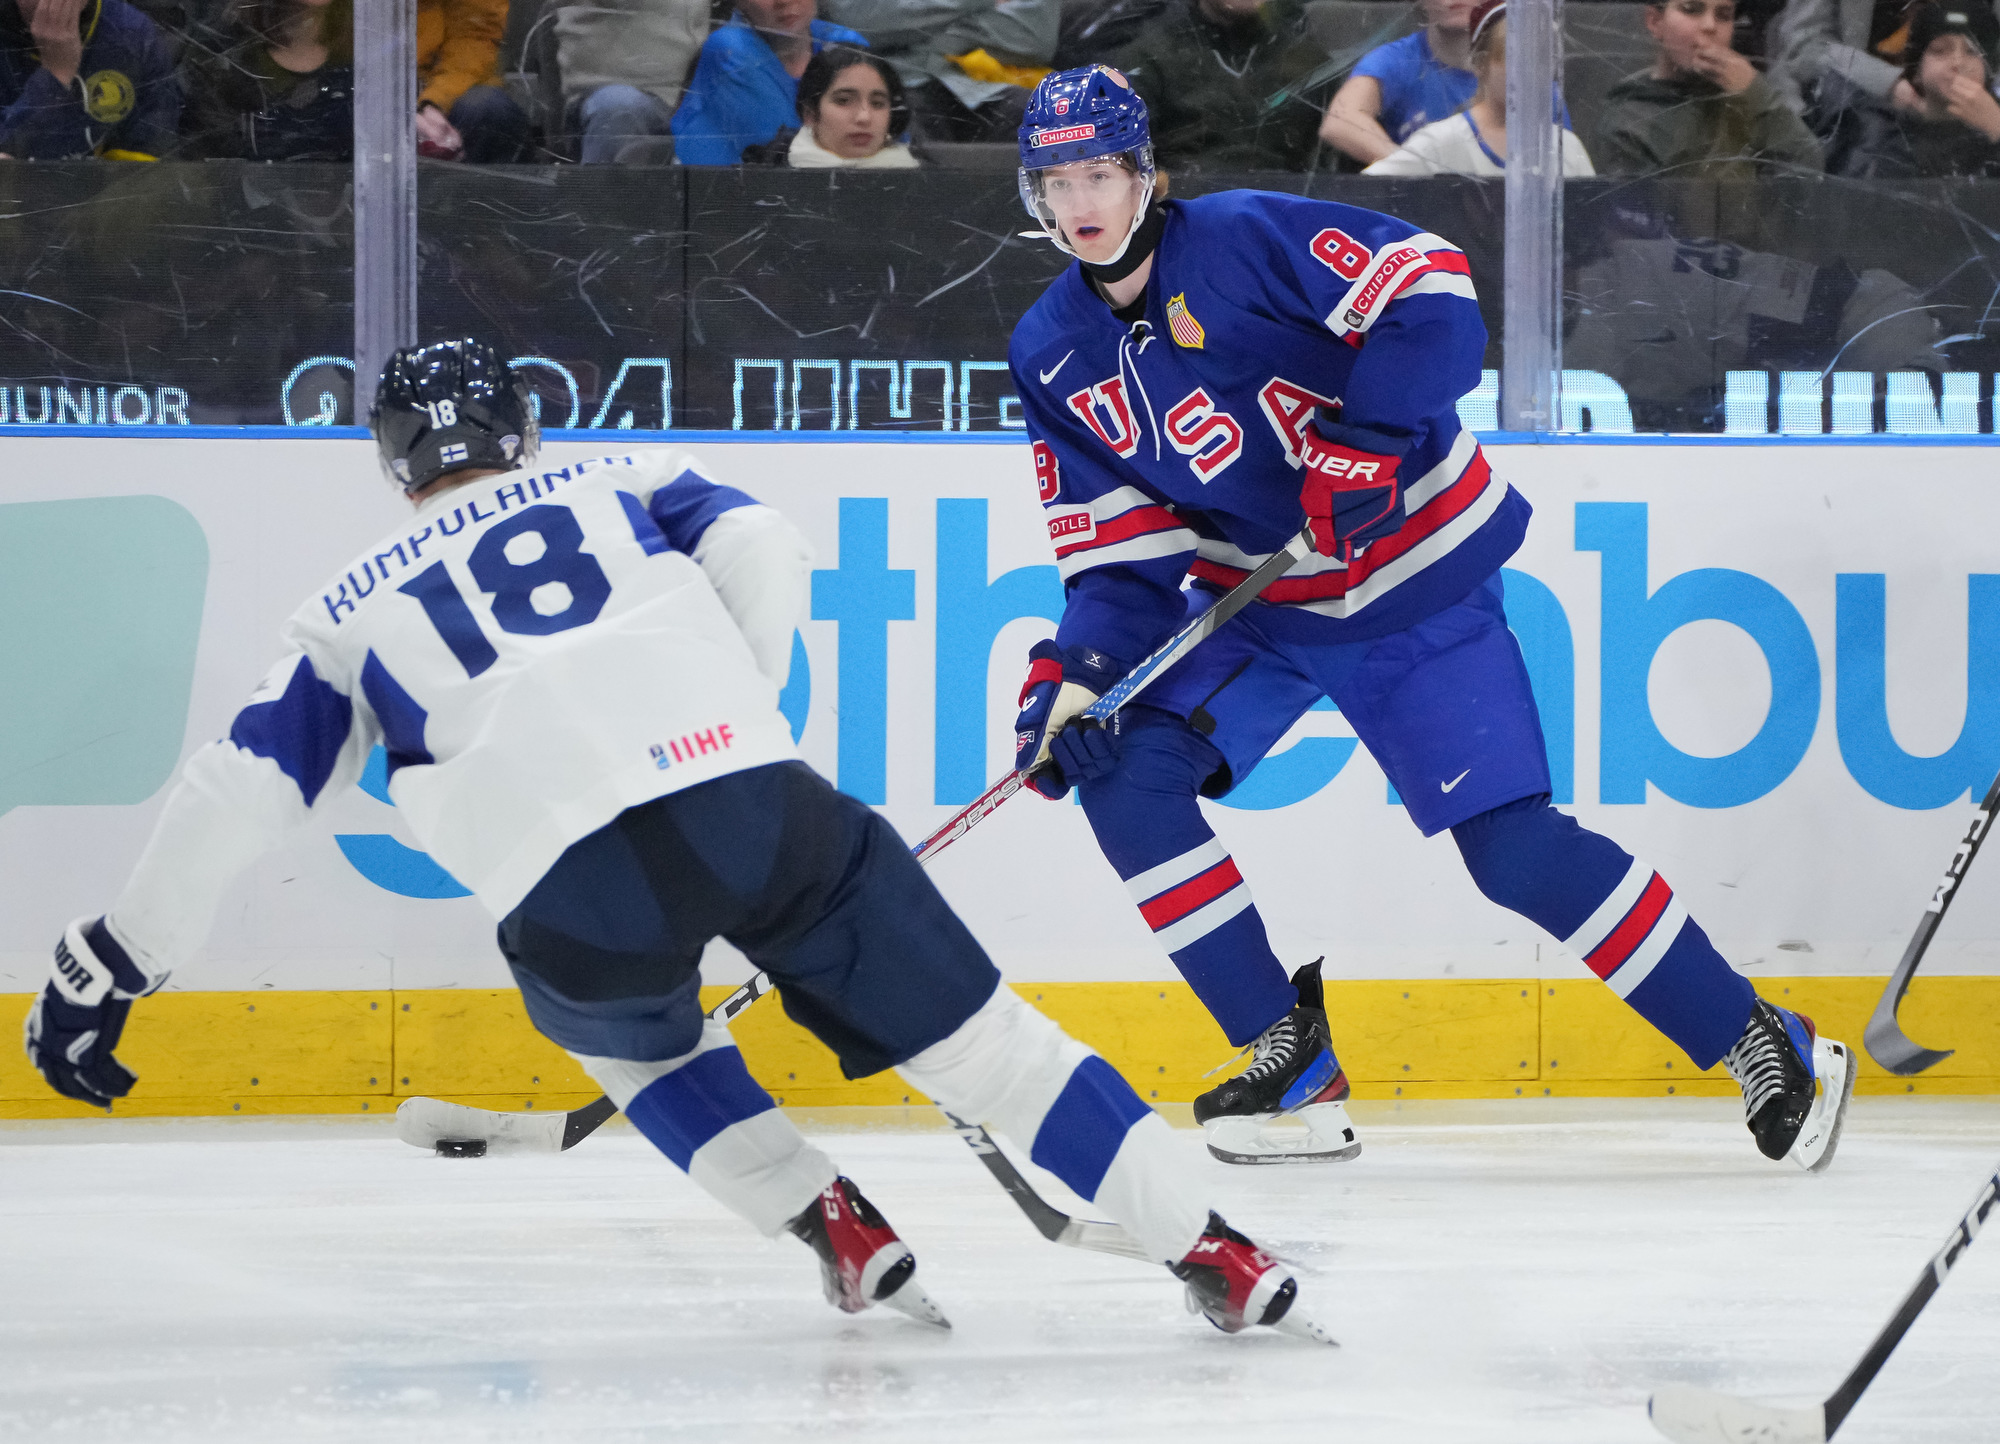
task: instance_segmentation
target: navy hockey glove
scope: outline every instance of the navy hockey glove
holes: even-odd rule
[[[1406,521],[1398,456],[1381,454],[1344,444],[1328,436],[1317,420],[1300,430],[1300,459],[1308,475],[1301,492],[1301,502],[1312,530],[1315,549],[1321,554],[1351,560],[1355,548],[1394,534]]]
[[[1104,775],[1116,763],[1115,736],[1093,720],[1077,718],[1121,674],[1114,660],[1086,648],[1076,648],[1068,660],[1052,640],[1037,643],[1030,651],[1030,669],[1019,698],[1020,712],[1016,722],[1016,769],[1030,774],[1030,783],[1038,793],[1053,800],[1063,797],[1073,785]]]
[[[165,980],[166,974],[150,975],[137,964],[99,919],[73,921],[57,944],[51,978],[28,1012],[23,1036],[29,1060],[58,1094],[108,1110],[114,1099],[127,1095],[137,1078],[113,1056],[133,999],[156,990]]]

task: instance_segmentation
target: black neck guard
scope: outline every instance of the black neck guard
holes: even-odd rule
[[[1164,209],[1153,203],[1133,236],[1124,253],[1117,261],[1102,265],[1079,261],[1087,276],[1095,281],[1106,284],[1119,282],[1130,276],[1153,255],[1163,233],[1165,221]]]

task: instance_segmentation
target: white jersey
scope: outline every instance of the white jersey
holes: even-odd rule
[[[797,756],[789,727],[777,708],[813,558],[803,538],[780,514],[706,478],[688,454],[661,450],[494,476],[440,493],[307,600],[283,628],[291,652],[270,671],[223,739],[195,752],[110,920],[117,937],[159,973],[200,943],[224,886],[239,869],[355,781],[378,742],[387,752],[390,793],[421,845],[498,918],[511,911],[569,846],[633,806],[721,775]]]

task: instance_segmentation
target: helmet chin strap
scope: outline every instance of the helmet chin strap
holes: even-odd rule
[[[1163,210],[1149,204],[1136,217],[1130,233],[1111,258],[1101,263],[1079,259],[1086,273],[1095,281],[1108,284],[1125,280],[1149,260],[1156,249],[1164,229],[1165,216]]]

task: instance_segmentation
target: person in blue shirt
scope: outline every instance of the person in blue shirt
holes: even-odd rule
[[[143,13],[119,0],[0,0],[0,158],[54,160],[100,156],[111,159],[155,160],[173,148],[183,97],[165,42],[155,26]]]
[[[1366,166],[1391,154],[1418,129],[1464,109],[1474,98],[1478,81],[1470,66],[1470,19],[1476,0],[1421,0],[1427,26],[1413,35],[1373,49],[1361,59],[1330,103],[1319,134],[1325,142]]]
[[[868,40],[857,32],[816,18],[815,0],[740,0],[728,24],[711,34],[703,47],[693,77],[672,121],[677,161],[685,165],[733,165],[741,162],[745,147],[769,144],[781,129],[797,125],[797,81],[814,54],[832,43],[868,47]]]

